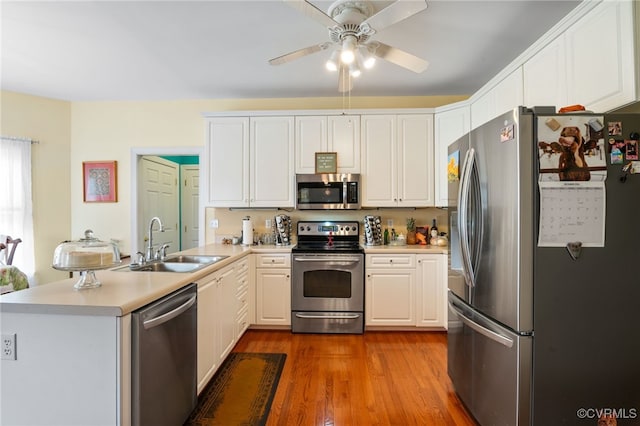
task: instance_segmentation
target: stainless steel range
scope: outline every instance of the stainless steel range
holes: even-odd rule
[[[344,333],[361,334],[364,330],[364,251],[359,242],[359,222],[349,221],[299,221],[297,227],[297,244],[292,250],[292,333]]]

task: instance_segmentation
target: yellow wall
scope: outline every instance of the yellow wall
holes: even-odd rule
[[[203,112],[267,110],[398,108],[433,108],[466,99],[467,96],[336,98],[253,99],[107,102],[66,102],[18,94],[3,92],[2,102],[3,106],[2,119],[3,133],[37,139],[43,141],[34,151],[34,213],[36,220],[36,269],[43,282],[64,278],[65,274],[53,270],[50,266],[54,248],[61,240],[82,238],[85,229],[92,229],[98,238],[120,240],[122,253],[129,254],[131,246],[131,158],[132,148],[204,147],[204,131]],[[118,161],[118,201],[114,203],[83,203],[82,161]],[[240,213],[225,210],[219,213],[225,223],[233,224]],[[436,216],[423,211],[425,220]],[[214,237],[207,233],[207,242],[213,242]],[[364,216],[365,212],[358,212],[357,217]]]
[[[71,123],[71,104],[67,102],[3,91],[0,97],[1,113],[1,135],[30,138],[40,142],[32,146],[32,185],[34,218],[35,280],[38,284],[66,278],[68,273],[54,270],[51,266],[53,253],[58,243],[71,237],[70,171],[71,167],[70,159],[71,139],[70,135]]]

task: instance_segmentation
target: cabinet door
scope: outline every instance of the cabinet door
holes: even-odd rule
[[[250,183],[250,206],[255,207],[294,207],[294,117],[252,117],[250,121]]]
[[[591,111],[607,111],[635,100],[637,79],[634,60],[633,1],[613,1],[601,3],[568,29],[565,34],[566,39],[568,104],[581,104]]]
[[[217,290],[217,305],[216,305],[218,324],[217,343],[217,348],[218,366],[222,363],[235,344],[235,337],[237,309],[238,304],[237,293],[237,284],[235,278],[235,270],[231,265],[218,273]]]
[[[498,116],[523,104],[523,82],[522,67],[519,67],[501,81],[492,90],[494,98],[494,114],[491,119]]]
[[[416,325],[420,327],[446,327],[446,297],[445,293],[446,265],[446,255],[437,255],[417,255],[417,292],[416,296],[417,304],[417,318]]]
[[[366,302],[365,313],[367,326],[415,326],[415,269],[372,269],[367,272],[367,279],[365,291],[365,298]]]
[[[434,170],[435,170],[435,205],[444,207],[448,206],[448,180],[447,176],[448,154],[448,147],[453,142],[470,131],[470,113],[469,106],[465,105],[445,112],[435,114],[435,150],[436,152]]]
[[[494,86],[486,93],[471,103],[471,118],[472,130],[496,117],[523,104],[523,86],[522,67],[519,67]]]
[[[218,365],[217,362],[216,346],[217,336],[217,309],[216,304],[217,296],[217,278],[214,273],[204,279],[198,284],[197,335],[197,385],[198,393],[200,393],[214,373]]]
[[[249,207],[249,201],[249,117],[231,117],[229,118],[212,118],[207,120],[206,168],[208,176],[208,200],[211,206],[218,207]]]
[[[398,207],[425,207],[434,205],[434,181],[435,177],[434,168],[433,119],[432,114],[397,115],[397,129],[398,133],[397,144],[397,153],[398,163],[397,167],[398,179]]]
[[[328,141],[327,148],[328,152],[337,152],[337,171],[340,173],[360,173],[361,150],[360,149],[360,116],[328,116]]]
[[[524,105],[531,107],[534,106],[554,106],[557,108],[568,105],[567,98],[567,91],[565,41],[564,35],[561,35],[526,62],[523,66],[524,90]]]
[[[361,169],[363,174],[362,183],[362,205],[376,207],[397,207],[397,178],[396,117],[392,115],[361,115],[362,157]]]
[[[327,137],[327,116],[300,116],[295,118],[295,158],[296,156],[295,169],[295,173],[315,173],[315,152],[328,152]]]
[[[260,325],[291,325],[291,297],[290,268],[258,268],[256,271],[256,323]]]

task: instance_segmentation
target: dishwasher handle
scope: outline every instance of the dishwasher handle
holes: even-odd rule
[[[197,295],[192,295],[186,302],[172,310],[159,316],[146,320],[143,323],[144,329],[147,330],[160,325],[178,316],[186,311],[196,303]]]

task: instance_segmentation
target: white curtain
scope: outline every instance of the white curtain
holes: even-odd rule
[[[30,283],[34,284],[35,261],[34,248],[32,197],[31,150],[31,142],[19,139],[5,138],[0,139],[0,235],[8,235],[15,239],[19,238],[23,241],[17,247],[13,261],[14,265],[27,275]]]

